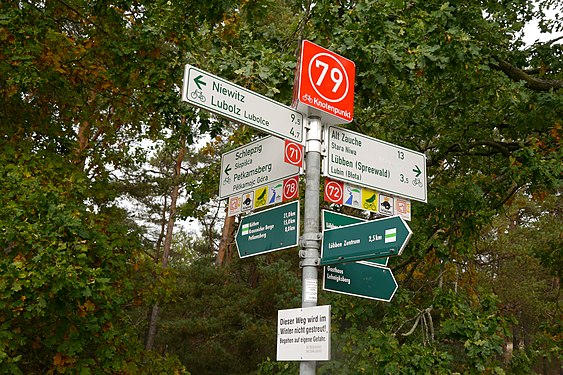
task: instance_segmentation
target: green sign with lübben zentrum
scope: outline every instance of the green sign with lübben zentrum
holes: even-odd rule
[[[399,256],[402,252],[412,235],[412,232],[404,220],[399,215],[387,218],[348,225],[341,227],[323,231],[321,265],[327,265],[392,256]]]
[[[398,285],[390,268],[386,267],[388,257],[383,258],[377,258],[370,261],[365,261],[351,262],[326,266],[324,267],[323,284],[323,290],[332,292],[388,302],[390,302],[398,288]],[[359,218],[334,212],[323,210],[322,214],[323,230],[331,229],[356,223],[365,222],[366,220]]]

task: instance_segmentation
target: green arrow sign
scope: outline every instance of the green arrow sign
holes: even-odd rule
[[[390,269],[383,266],[387,265],[388,257],[375,259],[369,262],[353,262],[324,267],[323,290],[365,298],[389,302],[392,298],[398,287],[397,283]],[[326,230],[367,221],[359,218],[325,210],[323,210],[322,215],[323,229]]]
[[[412,232],[404,220],[398,216],[397,216],[345,226],[323,231],[323,237],[321,261],[321,265],[335,264],[391,256],[397,256],[401,254],[412,234]]]
[[[322,226],[324,230],[332,229],[358,223],[366,222],[367,220],[356,217],[343,214],[326,210],[322,210]],[[386,266],[388,262],[388,258],[386,257],[374,259],[371,261],[380,265]]]
[[[287,248],[297,246],[299,233],[299,201],[292,202],[243,217],[240,223],[235,239],[239,254],[241,258],[257,255]]]
[[[370,262],[350,262],[352,263],[339,264],[325,267],[324,272],[324,277],[323,290],[344,294],[389,302],[395,293],[398,287],[397,283],[390,269]]]

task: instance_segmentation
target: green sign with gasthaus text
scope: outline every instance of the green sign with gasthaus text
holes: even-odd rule
[[[377,258],[370,261],[366,261],[352,262],[329,266],[324,266],[323,286],[323,290],[365,298],[389,302],[392,298],[398,288],[398,285],[391,270],[385,266],[389,258]],[[366,222],[363,219],[334,212],[322,210],[323,230],[336,228],[347,225],[363,222]]]

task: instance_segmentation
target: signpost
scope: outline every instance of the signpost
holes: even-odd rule
[[[355,68],[354,62],[309,41],[304,40],[302,44],[300,59],[298,66],[297,77],[298,84],[294,89],[294,106],[301,112],[311,115],[322,116],[323,123],[338,124],[347,123],[353,120],[354,92]]]
[[[422,153],[398,146],[339,127],[329,126],[326,131],[327,159],[325,166],[325,173],[328,177],[404,197],[424,202],[427,202],[427,189],[426,156]]]
[[[327,265],[391,256],[399,256],[410,239],[412,232],[403,219],[397,216],[350,225],[323,231],[323,236],[321,260],[320,265]]]
[[[302,143],[303,139],[303,115],[291,108],[266,97],[187,64],[185,68],[182,95],[182,100],[200,108],[205,109],[239,123],[247,125],[272,135]]]
[[[182,100],[238,123],[250,126],[273,136],[264,138],[223,154],[221,164],[219,198],[229,198],[229,210],[234,214],[279,201],[279,188],[283,187],[283,200],[297,198],[299,189],[297,177],[304,161],[306,177],[303,234],[299,240],[302,275],[301,309],[279,310],[277,360],[300,361],[300,375],[316,374],[316,361],[330,359],[330,306],[317,306],[318,282],[318,267],[325,264],[324,289],[341,293],[385,301],[391,300],[398,286],[390,269],[386,268],[387,257],[400,255],[413,233],[402,218],[397,216],[367,222],[349,216],[323,212],[323,232],[319,225],[319,194],[323,141],[328,149],[325,175],[335,180],[325,184],[325,200],[344,205],[350,199],[355,203],[355,188],[344,201],[345,182],[391,194],[427,202],[426,158],[423,154],[334,126],[329,126],[323,137],[323,124],[332,125],[353,121],[355,66],[353,62],[308,41],[303,41],[294,90],[293,109],[190,65],[185,65]],[[235,240],[241,258],[297,246],[300,226],[299,200],[241,217]],[[390,215],[394,197],[379,195],[379,202],[374,191],[367,191],[361,198],[373,212],[377,202]],[[401,212],[410,212],[410,201],[401,205]],[[304,138],[304,113],[309,124]],[[322,256],[318,256],[322,240]],[[377,259],[369,263],[365,259]]]
[[[230,151],[222,155],[219,192],[219,198],[222,199],[252,189],[291,177],[299,175],[300,167],[283,161],[286,151],[285,140],[276,137],[269,136]]]
[[[240,258],[252,256],[296,246],[298,243],[298,239],[300,223],[299,218],[299,200],[290,203],[245,216],[241,220],[235,239]]]

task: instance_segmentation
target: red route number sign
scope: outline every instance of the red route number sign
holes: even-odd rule
[[[302,46],[298,73],[299,79],[295,101],[299,110],[304,106],[316,109],[330,115],[327,122],[327,116],[323,115],[323,122],[334,123],[347,123],[353,120],[355,66],[354,62],[313,43],[304,39]]]
[[[285,140],[284,155],[284,162],[288,163],[295,166],[302,167],[303,165],[303,145],[287,140]]]
[[[324,200],[331,203],[343,204],[344,198],[343,200],[344,194],[344,184],[343,182],[332,180],[327,178],[325,179],[324,196]]]
[[[284,179],[283,186],[283,197],[282,201],[284,202],[293,199],[297,198],[299,194],[299,185],[298,183],[299,179],[297,175],[296,177],[292,177],[285,180]]]

